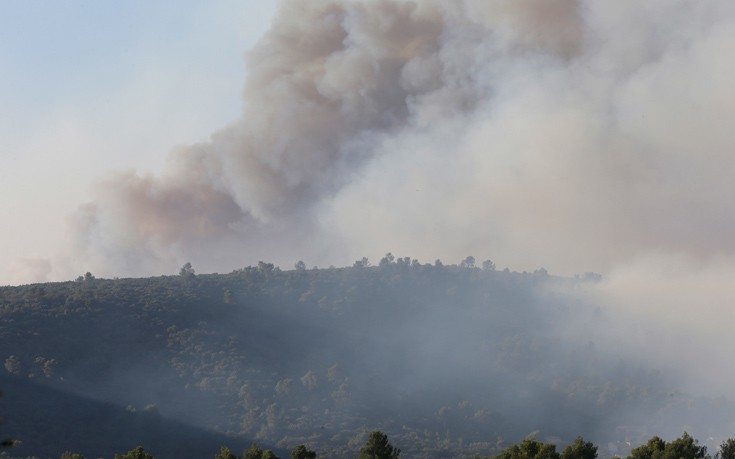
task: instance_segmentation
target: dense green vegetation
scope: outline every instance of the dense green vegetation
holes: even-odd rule
[[[475,455],[472,459],[596,459],[598,455],[598,447],[591,442],[586,441],[580,436],[574,442],[565,446],[560,454],[557,450],[557,444],[545,443],[532,438],[528,438],[503,450],[497,455],[485,458]],[[627,459],[711,459],[706,446],[702,446],[685,431],[682,436],[668,443],[657,436],[650,439],[646,444],[633,449]],[[358,459],[400,459],[401,451],[390,443],[386,434],[380,431],[373,431],[368,436],[366,443],[360,450]],[[254,443],[238,457],[226,446],[220,447],[220,452],[214,455],[214,459],[281,459],[273,450],[264,450]],[[144,448],[140,445],[124,454],[115,454],[113,459],[155,459],[155,457]],[[726,439],[719,447],[714,459],[733,459],[733,447],[735,439]],[[318,454],[302,444],[291,451],[290,459],[316,459]],[[66,451],[61,454],[60,459],[86,459],[83,455]],[[6,453],[1,457],[10,458]]]
[[[366,431],[376,428],[388,434],[406,457],[463,457],[495,455],[532,432],[549,442],[572,443],[579,434],[604,446],[604,455],[625,454],[656,431],[671,436],[686,429],[704,437],[725,438],[732,426],[733,405],[727,401],[694,398],[681,393],[657,370],[626,361],[574,329],[588,329],[604,319],[605,310],[577,302],[560,292],[597,281],[595,274],[572,279],[549,276],[543,269],[533,273],[498,272],[490,261],[477,268],[471,256],[457,265],[429,264],[388,255],[375,266],[362,259],[349,268],[308,269],[301,263],[287,272],[265,262],[226,274],[197,274],[189,264],[177,275],[143,279],[96,279],[90,272],[75,281],[0,288],[0,385],[7,395],[0,402],[4,435],[21,441],[13,454],[55,457],[68,450],[90,457],[107,457],[138,444],[157,457],[204,457],[226,444],[240,451],[255,441],[282,458],[295,444],[328,457],[357,457],[366,440]]]

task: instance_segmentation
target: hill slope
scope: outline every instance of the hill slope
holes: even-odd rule
[[[234,451],[241,451],[250,445],[245,440],[225,436],[163,418],[153,406],[140,411],[122,408],[109,403],[95,401],[72,395],[22,379],[5,375],[0,375],[0,384],[4,391],[4,398],[0,400],[0,408],[3,413],[10,413],[2,427],[3,438],[14,438],[18,443],[6,452],[15,457],[31,456],[57,458],[65,451],[77,452],[89,458],[108,457],[126,452],[139,444],[158,457],[207,458],[218,452],[221,445],[229,445]]]
[[[454,266],[426,265],[407,259],[385,259],[376,267],[282,271],[267,262],[223,275],[185,275],[143,279],[86,279],[72,282],[0,288],[0,357],[8,373],[37,385],[122,407],[155,405],[163,417],[287,450],[302,442],[332,457],[347,457],[360,448],[366,430],[380,428],[410,457],[486,455],[537,430],[545,438],[572,441],[578,434],[608,446],[611,454],[626,441],[642,441],[652,434],[667,434],[672,419],[688,418],[705,438],[732,427],[724,422],[733,411],[730,402],[714,403],[681,395],[658,372],[629,363],[575,332],[575,327],[593,327],[604,319],[604,310],[572,300],[559,292],[596,279],[558,279],[541,271],[531,274]],[[31,425],[19,405],[9,404],[5,417],[19,419],[18,425]],[[58,427],[87,433],[90,428],[82,422]]]

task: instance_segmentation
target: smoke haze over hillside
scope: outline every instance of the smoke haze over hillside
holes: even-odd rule
[[[89,270],[102,277],[171,273],[188,260],[200,271],[226,271],[265,259],[287,267],[299,258],[311,265],[343,265],[365,256],[375,258],[390,250],[429,261],[439,258],[452,264],[470,254],[521,270],[543,267],[554,273],[601,272],[607,279],[592,296],[601,303],[624,304],[626,318],[651,320],[661,315],[673,331],[649,350],[676,363],[671,350],[683,336],[701,336],[686,361],[724,362],[732,340],[726,326],[735,294],[727,285],[735,270],[733,228],[733,130],[728,124],[735,114],[735,55],[730,52],[735,35],[735,6],[727,2],[534,0],[394,1],[283,0],[269,30],[248,54],[241,117],[200,143],[174,149],[162,174],[126,170],[100,180],[92,201],[82,204],[69,221],[70,243],[50,259],[19,262],[4,277],[12,282],[69,278]],[[724,392],[735,375],[704,376],[708,387]]]

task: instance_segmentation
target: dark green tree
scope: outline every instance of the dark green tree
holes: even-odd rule
[[[381,267],[385,267],[390,265],[394,262],[395,258],[392,253],[389,252],[380,260],[379,265]]]
[[[354,262],[353,267],[356,268],[362,268],[369,267],[370,263],[367,257],[364,257],[360,260],[358,260]]]
[[[115,454],[114,458],[117,459],[156,459],[152,455],[146,452],[142,446],[138,446],[124,455],[119,455]]]
[[[400,456],[400,449],[394,447],[389,443],[387,435],[380,431],[374,431],[370,433],[366,444],[360,451],[359,459],[398,459]]]
[[[633,449],[627,459],[652,459],[659,456],[664,451],[666,444],[664,440],[657,436],[653,436],[646,444]]]
[[[495,271],[496,267],[495,263],[489,259],[482,262],[482,269],[485,270],[491,271]]]
[[[271,450],[262,450],[258,445],[254,443],[248,451],[243,454],[243,459],[279,459],[277,455]]]
[[[273,273],[275,269],[275,265],[272,263],[265,262],[263,261],[259,261],[258,264],[258,270],[264,273]]]
[[[561,459],[596,459],[598,447],[589,442],[585,442],[581,437],[577,437],[574,443],[566,447],[561,454]]]
[[[78,453],[73,453],[69,451],[66,451],[61,454],[60,459],[86,459],[84,456]]]
[[[195,276],[195,271],[192,266],[191,262],[186,262],[181,268],[179,272],[179,275],[183,277],[191,277]]]
[[[253,443],[251,446],[251,448],[247,451],[243,453],[243,459],[262,459],[263,457],[263,451],[257,444]]]
[[[317,459],[317,454],[315,451],[309,450],[303,444],[298,446],[292,451],[291,455],[292,459]]]
[[[526,439],[520,444],[514,445],[502,451],[500,455],[496,456],[496,459],[560,459],[560,456],[556,449],[555,445],[547,444],[531,439]]]
[[[646,444],[632,450],[628,459],[702,459],[709,458],[706,446],[700,446],[695,439],[685,432],[682,436],[668,443],[656,436],[652,438]]]
[[[232,453],[230,449],[224,446],[222,446],[219,453],[215,455],[214,459],[237,459],[237,456],[233,453]]]
[[[701,459],[708,458],[706,446],[700,446],[697,440],[690,436],[688,433],[684,432],[684,434],[680,437],[667,444],[664,450],[664,459]]]
[[[720,450],[716,453],[715,457],[718,459],[735,459],[735,438],[729,438],[723,442],[720,446]]]
[[[474,268],[475,266],[476,261],[474,257],[472,256],[468,256],[460,263],[460,267],[465,268]]]

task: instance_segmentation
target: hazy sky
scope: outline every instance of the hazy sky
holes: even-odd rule
[[[200,141],[239,116],[245,71],[244,54],[269,26],[276,2],[265,0],[225,0],[209,2],[183,0],[129,1],[7,1],[0,4],[0,214],[4,215],[0,229],[0,283],[33,280],[24,270],[35,259],[48,259],[67,243],[67,219],[79,205],[94,198],[93,184],[115,171],[130,169],[159,172],[173,146]]]

